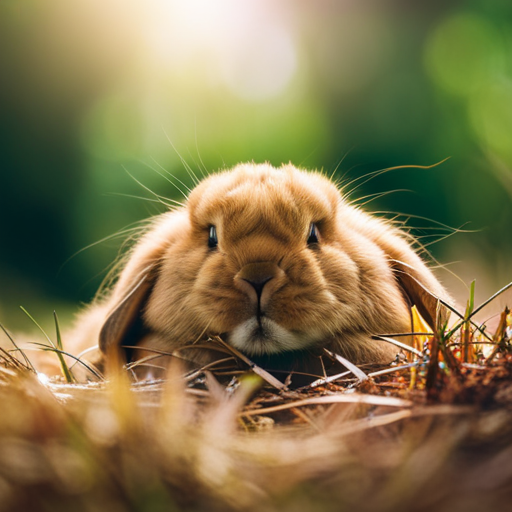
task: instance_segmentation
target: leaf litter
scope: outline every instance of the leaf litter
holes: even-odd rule
[[[327,350],[320,358],[339,364],[339,372],[308,375],[309,382],[296,386],[295,375],[265,369],[218,338],[209,339],[196,349],[209,348],[219,353],[219,359],[199,368],[187,369],[184,354],[169,354],[173,361],[165,377],[138,381],[133,366],[120,371],[113,362],[105,377],[94,370],[88,383],[76,383],[62,346],[60,331],[56,320],[57,341],[43,349],[56,354],[64,377],[49,379],[36,371],[25,351],[2,326],[13,348],[0,348],[0,505],[0,510],[108,510],[372,510],[507,510],[512,498],[512,313],[504,306],[493,327],[476,322],[475,316],[511,288],[510,284],[481,306],[474,307],[474,287],[464,313],[455,313],[455,321],[449,326],[441,303],[434,333],[414,310],[414,347],[405,346],[399,335],[384,333],[377,338],[392,343],[401,350],[397,359],[388,365],[358,366]],[[152,365],[150,356],[140,364]]]

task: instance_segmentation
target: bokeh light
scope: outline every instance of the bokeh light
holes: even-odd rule
[[[469,106],[470,115],[473,129],[481,141],[483,146],[494,152],[510,166],[512,166],[512,77],[496,77],[495,82],[484,87],[471,99]]]
[[[462,96],[470,95],[495,79],[503,69],[504,60],[502,53],[500,33],[494,26],[483,17],[472,13],[464,12],[448,17],[441,22],[431,35],[427,43],[426,62],[430,73],[435,82],[450,92]]]

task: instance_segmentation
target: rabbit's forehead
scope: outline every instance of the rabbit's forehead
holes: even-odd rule
[[[336,188],[325,178],[293,169],[288,172],[274,169],[273,172],[238,173],[234,171],[220,175],[208,180],[191,195],[189,204],[192,215],[199,224],[212,223],[220,223],[225,224],[227,219],[236,220],[237,225],[244,221],[255,222],[284,223],[301,229],[303,223],[320,221],[334,216],[339,202],[339,194]]]

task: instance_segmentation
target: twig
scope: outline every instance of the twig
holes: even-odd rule
[[[333,382],[348,375],[352,373],[353,372],[349,370],[338,374],[326,377],[321,378],[315,381],[301,389],[310,389]]]
[[[6,335],[13,345],[18,352],[20,352],[25,361],[27,368],[34,372],[35,373],[37,373],[34,367],[22,349],[20,349],[12,337],[4,326],[0,323],[0,327]]]
[[[362,370],[352,363],[343,357],[328,350],[328,349],[324,348],[324,351],[331,357],[335,359],[339,362],[349,370],[357,377],[360,382],[362,382],[368,379],[368,377]]]
[[[409,364],[403,365],[397,367],[389,368],[381,370],[368,374],[368,377],[372,378],[375,377],[404,370],[419,366],[421,364],[418,362],[414,362]]]
[[[243,411],[239,415],[246,416],[263,415],[281,411],[297,407],[301,407],[311,405],[320,405],[340,403],[355,403],[371,405],[408,408],[412,407],[412,402],[397,398],[360,394],[341,394],[329,396],[312,397],[307,399],[299,400],[280,405],[258,409],[254,409]]]
[[[371,337],[374,339],[384,341],[391,344],[410,352],[414,354],[420,358],[424,357],[423,356],[422,352],[406,344],[394,339],[390,337],[379,335],[375,335]],[[429,336],[432,336],[432,333],[428,333]]]
[[[274,387],[279,390],[284,390],[288,387],[280,381],[265,370],[254,363],[250,359],[233,347],[224,342],[220,337],[215,337],[214,340],[219,343],[233,353],[237,357],[249,366],[252,371],[264,379],[268,383]]]

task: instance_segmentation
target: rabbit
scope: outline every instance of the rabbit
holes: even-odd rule
[[[373,339],[372,335],[411,332],[411,306],[415,305],[428,324],[435,328],[439,299],[450,302],[450,296],[412,247],[409,236],[386,221],[372,216],[347,201],[338,187],[321,173],[302,170],[290,164],[275,168],[269,164],[245,163],[207,177],[193,189],[183,206],[159,215],[132,249],[115,285],[106,296],[95,301],[79,319],[72,336],[75,352],[94,346],[98,349],[91,361],[101,368],[114,350],[126,347],[120,351],[124,362],[136,360],[152,350],[170,352],[193,346],[194,342],[216,335],[252,360],[291,370],[312,360],[325,348],[355,363],[391,363],[399,350],[395,345]],[[204,350],[188,350],[187,358],[200,363],[208,360]]]

